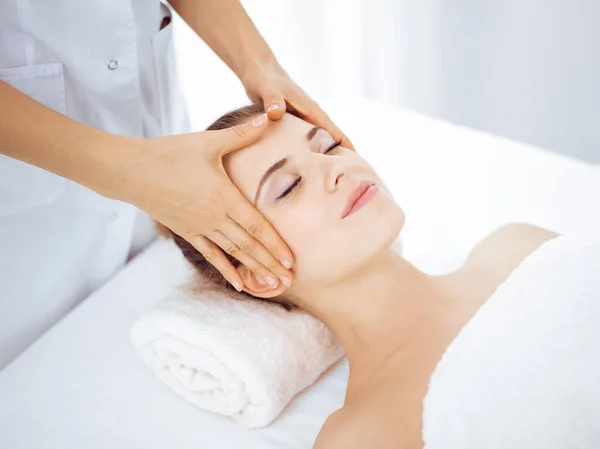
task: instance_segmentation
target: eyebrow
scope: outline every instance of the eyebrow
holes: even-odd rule
[[[280,160],[274,164],[267,170],[263,176],[260,181],[255,195],[254,204],[256,206],[262,187],[269,177],[277,171],[281,169],[285,166],[289,159],[285,158]]]
[[[265,173],[262,177],[257,188],[254,200],[254,205],[256,206],[259,196],[263,186],[270,176],[279,170],[285,167],[289,159],[285,158],[280,160],[271,166]],[[318,131],[322,130],[324,129],[318,126],[315,126],[309,130],[306,135],[306,140],[308,141],[312,140]]]
[[[313,138],[318,131],[322,130],[324,129],[318,126],[314,126],[314,127],[310,129],[306,135],[306,139],[309,141]]]

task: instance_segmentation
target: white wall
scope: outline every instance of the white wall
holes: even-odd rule
[[[531,143],[600,164],[600,7],[598,0],[520,0],[486,1],[449,0],[444,3],[442,17],[445,104],[441,115],[455,121],[491,132]]]

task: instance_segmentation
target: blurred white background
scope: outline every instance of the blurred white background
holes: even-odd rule
[[[247,0],[242,3],[288,73],[317,101],[333,96],[361,96],[533,144],[591,162],[600,163],[600,0]],[[175,36],[183,89],[188,101],[194,127],[200,130],[224,112],[248,102],[240,83],[224,64],[178,19]],[[353,130],[344,130],[351,138]]]

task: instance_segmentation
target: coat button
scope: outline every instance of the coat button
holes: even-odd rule
[[[109,70],[115,70],[118,66],[118,62],[114,60],[111,60],[108,64],[107,66]]]

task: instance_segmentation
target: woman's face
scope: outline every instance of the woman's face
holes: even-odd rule
[[[312,289],[327,286],[354,274],[382,251],[388,251],[404,224],[404,214],[372,167],[355,152],[337,145],[327,132],[289,114],[285,114],[281,120],[270,123],[265,135],[254,144],[226,155],[224,161],[226,172],[238,189],[271,223],[291,249],[295,258],[294,272],[295,281],[291,288],[292,295],[300,294],[305,288]],[[347,209],[370,184],[375,186],[362,195],[349,214]]]

